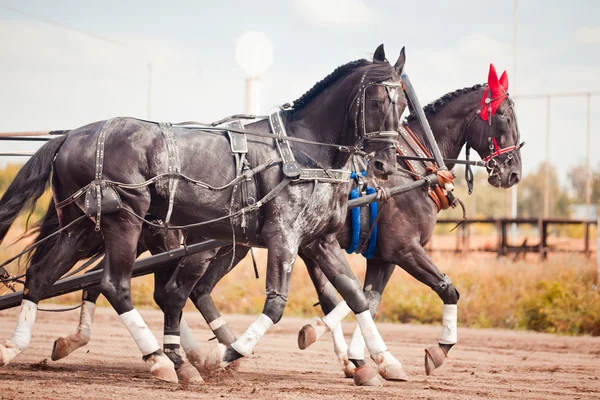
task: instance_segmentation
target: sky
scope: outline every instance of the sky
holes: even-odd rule
[[[388,60],[395,61],[402,46],[406,46],[406,69],[423,105],[452,90],[486,82],[489,64],[508,71],[511,96],[515,96],[522,138],[528,143],[522,151],[524,173],[534,171],[545,158],[547,120],[545,99],[518,99],[519,95],[567,92],[600,92],[600,3],[593,1],[518,0],[517,69],[514,65],[514,0],[491,2],[465,0],[381,1],[370,0],[194,1],[107,0],[100,2],[65,0],[60,1],[0,0],[0,132],[74,128],[95,121],[116,116],[132,116],[175,122],[187,120],[211,121],[244,111],[245,71],[235,62],[235,41],[247,30],[264,32],[274,45],[273,65],[261,77],[261,112],[295,99],[340,65],[359,58],[371,58],[376,47],[384,42]],[[552,98],[550,118],[550,158],[564,182],[569,167],[586,161],[586,98]],[[600,148],[600,95],[591,99],[591,149]],[[1,150],[34,149],[36,145],[0,141]],[[591,151],[592,166],[600,166],[600,153]],[[0,158],[0,166],[19,160]],[[147,100],[150,86],[150,107]]]

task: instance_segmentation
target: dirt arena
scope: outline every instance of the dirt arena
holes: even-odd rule
[[[379,323],[379,328],[392,353],[402,361],[410,378],[410,382],[386,382],[384,387],[355,387],[351,379],[345,379],[337,364],[329,337],[304,351],[297,349],[296,332],[308,320],[286,317],[271,329],[259,344],[254,355],[243,362],[238,371],[222,373],[206,380],[205,384],[190,386],[164,384],[152,379],[133,341],[113,310],[100,308],[97,312],[91,344],[63,360],[52,362],[48,358],[53,341],[57,336],[74,332],[79,311],[57,314],[39,313],[31,347],[12,364],[0,370],[0,399],[53,399],[62,398],[109,399],[215,399],[220,398],[243,399],[330,399],[353,398],[384,399],[400,398],[421,399],[463,399],[486,398],[511,399],[600,399],[600,338],[558,336],[545,334],[482,329],[459,329],[459,343],[451,352],[451,356],[434,376],[425,376],[423,365],[423,347],[436,343],[440,327],[430,326]],[[186,319],[200,341],[206,341],[212,336],[198,313],[188,313]],[[17,309],[0,312],[0,338],[9,338],[15,325]],[[162,337],[162,314],[154,310],[140,310],[143,316],[158,338]],[[253,316],[227,316],[235,332],[241,333],[253,321]],[[348,339],[354,325],[346,322],[344,330]],[[206,342],[208,349],[215,342]]]

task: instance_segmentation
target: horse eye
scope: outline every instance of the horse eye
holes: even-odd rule
[[[382,100],[380,99],[375,98],[370,100],[373,105],[378,105],[382,104]]]

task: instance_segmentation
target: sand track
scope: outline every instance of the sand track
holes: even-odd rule
[[[161,383],[152,379],[133,342],[113,310],[99,308],[96,314],[95,325],[90,344],[63,360],[54,363],[48,359],[53,342],[58,336],[72,333],[76,326],[78,310],[61,314],[39,313],[30,348],[9,366],[0,369],[0,399],[26,398],[31,399],[83,398],[90,399],[118,398],[123,399],[214,399],[218,398],[247,399],[329,399],[352,398],[385,399],[399,398],[430,399],[471,399],[478,398],[527,399],[600,399],[600,338],[559,336],[539,333],[459,328],[459,344],[450,352],[450,357],[434,376],[425,376],[423,365],[423,348],[436,343],[440,328],[434,326],[379,323],[379,328],[392,353],[402,361],[411,380],[404,383],[387,382],[383,388],[356,388],[351,379],[345,379],[333,354],[329,337],[304,351],[298,350],[296,342],[297,331],[308,320],[286,317],[271,329],[259,344],[254,355],[244,361],[238,371],[222,373],[207,379],[203,385],[186,387]],[[186,319],[200,341],[210,348],[215,342],[206,342],[212,335],[198,313],[186,313]],[[0,311],[0,338],[9,339],[16,322],[17,310]],[[162,314],[154,310],[140,310],[146,321],[158,338],[162,338]],[[249,316],[228,316],[227,319],[236,334],[241,334],[255,317]],[[348,340],[353,328],[353,323],[346,323],[343,328]]]

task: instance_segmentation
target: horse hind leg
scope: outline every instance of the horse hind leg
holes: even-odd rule
[[[8,364],[28,347],[31,337],[31,333],[36,317],[38,304],[42,297],[61,276],[70,270],[75,263],[87,255],[91,244],[99,244],[99,238],[81,233],[82,225],[77,225],[69,232],[63,232],[53,246],[47,249],[43,257],[38,257],[27,271],[24,293],[24,298],[17,325],[12,338],[0,344],[0,367]]]
[[[102,231],[104,236],[107,265],[100,285],[102,293],[107,299],[115,310],[133,338],[142,354],[142,359],[149,365],[152,375],[159,380],[176,383],[178,379],[172,362],[162,351],[156,339],[138,312],[133,306],[131,295],[131,285],[132,271],[136,256],[136,250],[141,231],[141,222],[126,212],[121,212],[105,215],[102,220]],[[144,210],[133,210],[139,215],[144,215]],[[141,202],[132,203],[139,207]]]
[[[97,299],[101,295],[99,286],[82,291],[82,298],[80,310],[80,317],[77,328],[75,333],[66,336],[62,336],[55,340],[52,350],[51,356],[51,360],[56,361],[66,357],[76,350],[87,345],[91,338],[92,327],[96,306]],[[104,269],[104,259],[93,270]]]

